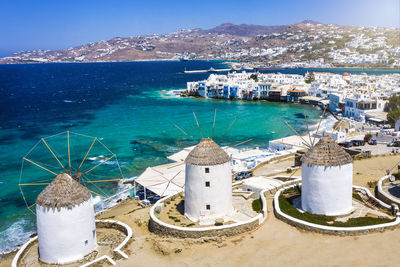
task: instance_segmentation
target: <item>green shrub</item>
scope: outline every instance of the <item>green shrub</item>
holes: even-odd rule
[[[386,223],[394,221],[396,219],[377,218],[369,217],[349,218],[346,222],[342,222],[334,221],[336,217],[323,215],[314,214],[307,212],[302,213],[291,204],[288,199],[281,195],[279,197],[279,205],[282,212],[288,215],[298,219],[312,223],[329,226],[346,227],[351,227],[373,225]]]
[[[369,188],[375,188],[377,185],[377,181],[370,181],[367,183]]]
[[[290,188],[289,188],[283,191],[282,194],[291,194],[295,193],[297,194],[301,194],[301,186],[295,186]]]
[[[354,199],[359,200],[361,202],[363,202],[363,200],[359,194],[355,193],[352,194],[352,195]]]
[[[330,221],[333,221],[335,217],[322,215],[314,214],[307,212],[302,213],[291,204],[288,199],[281,195],[279,197],[279,201],[280,209],[285,213],[293,217],[309,222],[324,225],[330,225],[326,222]]]
[[[336,222],[335,221],[334,226],[343,227],[351,227],[364,226],[380,224],[392,222],[396,219],[379,218],[367,217],[359,217],[357,218],[351,218],[349,219],[345,222]]]
[[[253,210],[257,212],[257,213],[261,212],[262,208],[262,204],[261,199],[255,199],[254,201],[253,199],[252,206]]]
[[[372,134],[368,133],[366,135],[365,133],[364,140],[366,142],[370,142],[368,141],[372,138]]]
[[[287,168],[286,173],[290,174],[290,172],[291,174],[293,170],[291,168]]]

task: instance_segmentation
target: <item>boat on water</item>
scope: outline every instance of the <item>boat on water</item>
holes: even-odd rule
[[[184,57],[182,57],[178,60],[181,62],[185,62],[189,60],[188,59]]]

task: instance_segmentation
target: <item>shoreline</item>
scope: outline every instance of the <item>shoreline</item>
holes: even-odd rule
[[[101,216],[108,213],[112,213],[113,211],[118,209],[122,205],[123,205],[125,201],[129,199],[129,194],[130,196],[129,190],[133,187],[129,184],[127,184],[124,182],[131,181],[139,176],[133,176],[122,180],[117,184],[121,189],[117,191],[114,195],[115,196],[119,195],[119,197],[114,199],[114,202],[108,202],[108,204],[101,209],[96,209],[96,205],[101,202],[95,203],[95,211],[96,217]],[[324,118],[321,119],[320,129],[329,129],[333,127],[335,121],[336,121],[334,117],[330,114],[326,114]],[[12,255],[16,254],[19,249],[25,242],[16,246],[18,247],[9,252],[5,253],[0,253],[0,259],[3,257],[8,257]],[[317,123],[310,125],[310,132],[314,132],[319,122],[315,122]],[[30,236],[36,235],[38,233],[36,232],[30,234]],[[268,142],[265,148],[269,149]],[[96,196],[92,199],[98,198],[100,197]],[[250,147],[251,149],[256,147]],[[148,167],[154,167],[153,165]],[[291,136],[293,135],[288,135]]]
[[[117,60],[113,61],[90,61],[84,62],[76,61],[54,62],[29,62],[7,63],[0,63],[0,65],[21,65],[50,64],[82,64],[105,63],[123,63],[146,62],[169,62],[174,61],[179,62],[179,59],[135,59],[133,60],[125,60],[121,61]],[[400,71],[400,67],[378,66],[372,66],[356,65],[354,66],[349,66],[315,67],[280,67],[272,68],[269,70],[280,71],[278,70],[305,69],[347,69],[351,70],[351,69],[359,71],[359,70],[374,71]],[[240,61],[221,59],[194,59],[189,61],[219,62],[226,65],[235,64],[252,64],[260,62],[244,61]]]

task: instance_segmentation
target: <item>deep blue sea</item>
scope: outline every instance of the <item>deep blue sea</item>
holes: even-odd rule
[[[20,191],[19,183],[40,183],[49,181],[55,176],[25,161],[21,172],[22,159],[41,138],[65,132],[45,140],[64,167],[69,165],[66,130],[99,138],[104,145],[117,155],[124,177],[136,176],[149,166],[167,163],[166,156],[196,143],[175,128],[174,123],[198,141],[200,137],[192,112],[196,112],[204,136],[211,136],[215,108],[217,112],[214,140],[219,141],[236,117],[238,118],[220,144],[230,146],[252,138],[245,146],[267,147],[269,140],[291,135],[291,131],[284,125],[285,120],[299,131],[305,131],[303,109],[307,114],[310,124],[316,124],[321,114],[320,110],[312,106],[266,102],[211,100],[173,97],[167,93],[173,89],[184,89],[187,81],[194,81],[207,78],[209,74],[179,74],[183,69],[226,68],[220,61],[189,61],[185,62],[148,62],[114,63],[10,65],[0,65],[0,253],[8,252],[28,239],[35,230],[35,216],[29,211]],[[89,137],[70,133],[70,158],[72,169],[76,171],[93,139]],[[60,166],[42,141],[26,157],[50,170],[58,170]],[[121,177],[114,157],[90,174],[93,179]],[[28,204],[34,203],[36,196],[46,185],[22,186]],[[92,191],[114,193],[119,189],[115,181],[94,186]],[[106,158],[113,154],[100,144],[96,143],[87,158],[102,155]],[[368,71],[345,69],[326,70],[318,69],[322,71],[358,73],[362,72],[383,74],[391,71]],[[95,158],[86,161],[82,169],[87,170],[101,162]],[[287,69],[278,72],[304,74],[308,69]]]

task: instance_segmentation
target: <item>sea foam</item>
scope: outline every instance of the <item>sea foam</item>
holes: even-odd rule
[[[5,254],[13,251],[19,246],[28,241],[31,235],[34,234],[34,231],[30,231],[26,229],[30,224],[28,220],[22,219],[12,224],[4,231],[0,232],[0,254]]]

